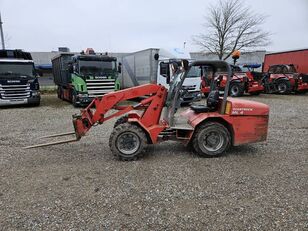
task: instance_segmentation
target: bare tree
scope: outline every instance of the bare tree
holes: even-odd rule
[[[211,5],[209,9],[208,16],[205,17],[206,21],[204,25],[205,29],[205,33],[202,33],[193,37],[193,42],[197,45],[204,51],[208,51],[214,54],[217,54],[220,60],[226,60],[236,50],[240,50],[246,48],[267,46],[270,42],[270,33],[263,30],[262,26],[265,22],[266,17],[260,14],[254,13],[247,7],[244,4],[242,0],[220,0],[217,5]]]

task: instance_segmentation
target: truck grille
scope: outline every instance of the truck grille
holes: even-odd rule
[[[25,85],[1,85],[0,83],[0,95],[2,99],[8,99],[6,100],[15,99],[22,99],[29,98],[30,96],[30,86],[29,84]]]
[[[185,90],[189,91],[190,92],[196,91],[196,85],[191,85],[187,86],[182,86],[182,89]]]
[[[86,80],[87,88],[89,97],[100,97],[109,92],[111,92],[115,90],[115,79],[96,79],[94,80]]]

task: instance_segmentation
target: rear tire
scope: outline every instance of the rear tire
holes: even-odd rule
[[[231,137],[230,133],[226,127],[221,124],[217,122],[209,122],[204,124],[199,127],[194,135],[192,142],[193,147],[194,149],[200,156],[205,157],[217,157],[223,154],[230,147],[231,143]]]
[[[289,94],[291,91],[291,86],[289,81],[283,80],[281,80],[277,82],[277,89],[279,94]]]
[[[62,90],[60,86],[58,86],[57,91],[57,97],[60,99],[62,99]]]
[[[136,160],[141,157],[142,157],[148,144],[146,135],[143,130],[139,127],[130,123],[123,123],[115,127],[110,137],[109,142],[109,146],[114,156],[121,160],[127,161],[131,161]]]
[[[244,86],[240,83],[231,83],[230,86],[230,96],[234,97],[238,97],[243,96],[244,92]]]

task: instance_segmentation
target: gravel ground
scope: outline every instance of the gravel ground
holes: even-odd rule
[[[41,108],[9,108],[0,110],[1,131],[0,136],[0,230],[127,230],[308,230],[308,95],[296,96],[261,95],[257,97],[246,97],[270,105],[271,112],[268,142],[247,145],[232,148],[228,154],[219,158],[208,159],[195,156],[179,143],[167,142],[151,147],[148,154],[137,162],[122,162],[114,159],[108,147],[108,140],[113,126],[112,122],[93,128],[87,137],[75,143],[29,150],[22,150],[23,146],[42,142],[37,138],[44,135],[72,130],[71,115],[79,111],[67,103],[60,101],[53,95],[44,95]]]

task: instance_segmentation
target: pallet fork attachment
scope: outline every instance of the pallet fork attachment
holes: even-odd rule
[[[68,143],[75,142],[80,140],[80,137],[77,136],[75,132],[67,132],[69,133],[52,134],[54,135],[44,136],[40,138],[42,139],[46,139],[50,138],[61,137],[75,135],[75,137],[74,138],[58,141],[49,142],[35,145],[31,145],[31,146],[24,147],[24,149],[29,149],[33,148],[49,146],[54,145]]]

